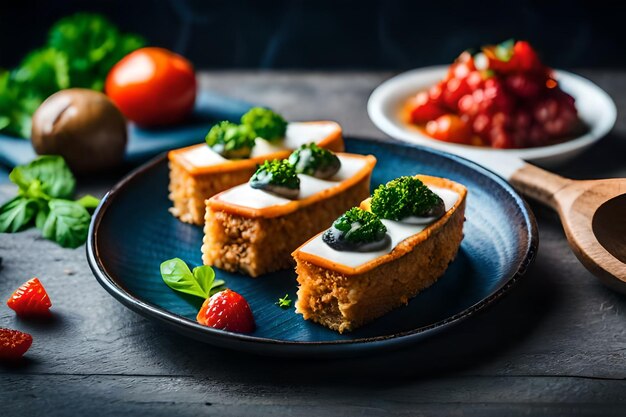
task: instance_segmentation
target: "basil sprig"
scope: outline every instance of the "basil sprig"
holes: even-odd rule
[[[224,285],[226,281],[220,280],[215,280],[215,274],[212,268],[206,265],[195,267],[192,272],[185,262],[179,258],[172,258],[161,263],[160,270],[163,281],[172,289],[176,291],[200,297],[206,299],[215,293],[220,291],[219,287]]]
[[[99,202],[97,198],[87,195],[76,201],[69,200],[75,192],[76,180],[62,157],[58,156],[41,156],[28,164],[15,167],[9,175],[9,179],[18,186],[18,195],[4,204],[0,208],[0,233],[13,233],[26,229],[34,224],[41,231],[44,238],[54,241],[63,247],[75,248],[83,244],[86,240],[91,216],[88,210],[93,210]]]

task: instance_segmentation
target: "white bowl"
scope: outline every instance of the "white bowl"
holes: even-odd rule
[[[556,77],[562,89],[574,97],[579,116],[589,129],[585,134],[566,142],[548,146],[520,149],[507,149],[479,148],[489,153],[507,155],[545,166],[555,166],[574,157],[607,134],[615,124],[617,113],[615,104],[608,94],[592,82],[580,76],[561,70],[555,70]],[[454,153],[463,154],[466,150],[478,148],[474,146],[443,142],[432,138],[406,125],[400,118],[400,109],[407,99],[422,90],[426,89],[445,77],[448,66],[435,66],[409,71],[398,75],[384,82],[373,91],[368,102],[368,114],[373,123],[386,134],[396,139],[431,147]]]

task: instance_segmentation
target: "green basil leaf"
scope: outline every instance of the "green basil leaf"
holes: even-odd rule
[[[16,184],[20,189],[21,193],[29,197],[40,198],[42,193],[52,198],[65,199],[69,198],[73,195],[76,183],[73,175],[62,157],[58,156],[47,155],[39,157],[28,164],[19,166],[13,169],[9,176],[10,180]]]
[[[208,292],[199,284],[194,275],[185,262],[177,257],[166,261],[161,264],[160,269],[161,275],[165,283],[173,290],[204,298],[208,298]]]
[[[30,224],[37,212],[37,202],[34,200],[19,196],[17,196],[0,207],[0,232],[14,233],[24,229]]]
[[[63,247],[75,248],[83,244],[86,240],[91,217],[85,208],[73,201],[57,199],[53,199],[49,203],[50,212],[43,225],[42,232],[43,237],[54,241]]]
[[[101,200],[91,195],[88,194],[75,201],[79,204],[88,210],[93,210],[97,207]]]
[[[204,265],[202,266],[198,266],[193,269],[193,275],[196,280],[205,293],[206,294],[205,298],[207,298],[209,295],[214,282],[215,276],[215,272],[210,266]]]

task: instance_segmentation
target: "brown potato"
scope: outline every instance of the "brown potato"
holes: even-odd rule
[[[74,173],[93,173],[114,167],[122,161],[127,140],[127,124],[122,114],[106,95],[92,90],[84,89],[66,89],[53,94],[42,103],[33,116],[32,123],[32,146],[39,155],[47,154],[62,155]]]

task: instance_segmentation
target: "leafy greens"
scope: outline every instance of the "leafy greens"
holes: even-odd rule
[[[86,241],[91,216],[88,210],[94,209],[100,201],[89,194],[76,201],[70,200],[75,190],[76,180],[61,156],[42,156],[25,165],[14,167],[9,176],[10,180],[18,186],[18,195],[4,204],[0,208],[0,232],[13,233],[23,230],[33,225],[42,231],[43,237],[56,242],[63,247],[74,248],[79,246]]]
[[[48,36],[48,42],[44,47],[34,50],[25,57],[17,68],[11,71],[0,70],[0,132],[15,136],[26,137],[30,136],[32,114],[47,97],[59,90],[73,87],[88,88],[101,91],[104,86],[104,81],[109,71],[122,57],[145,44],[139,36],[121,33],[109,20],[98,14],[79,13],[60,20],[51,27]]]

